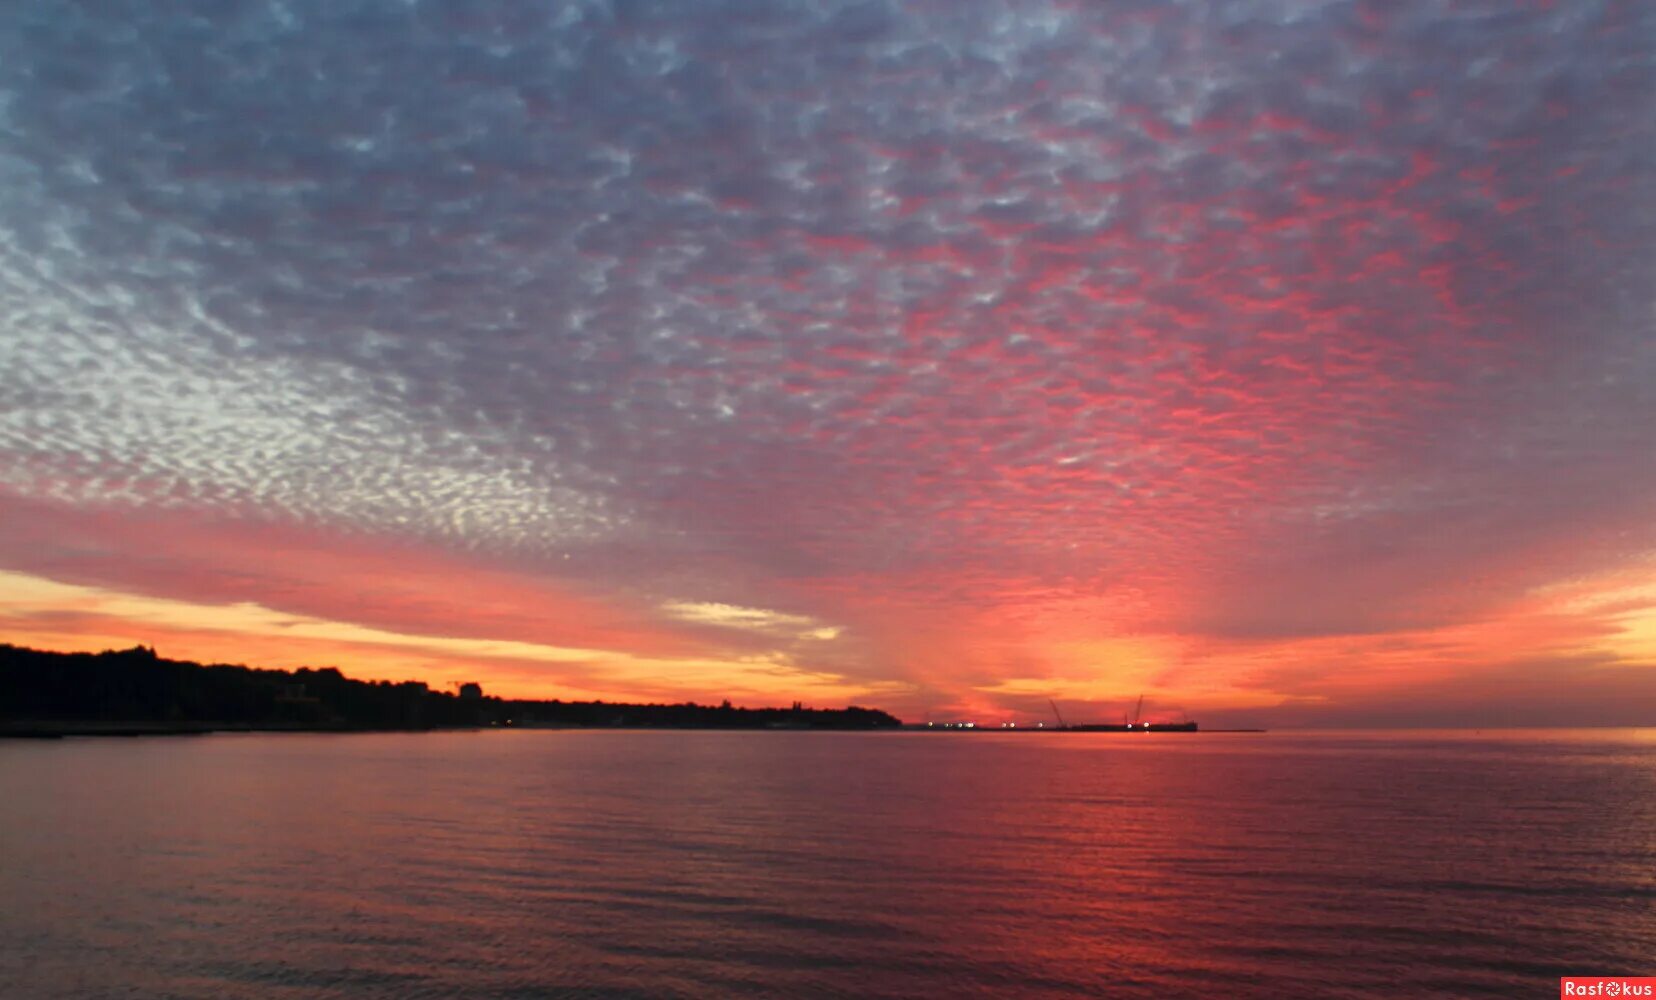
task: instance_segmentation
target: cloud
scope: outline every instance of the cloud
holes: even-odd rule
[[[663,604],[663,609],[670,617],[689,622],[764,633],[792,635],[802,639],[831,640],[837,637],[843,629],[824,625],[807,616],[795,615],[762,609],[742,607],[720,603],[675,601]]]
[[[70,585],[17,573],[0,572],[0,621],[13,635],[40,635],[81,647],[88,636],[100,642],[138,624],[139,635],[177,658],[225,656],[241,660],[249,648],[281,649],[276,661],[260,665],[367,665],[379,675],[437,674],[453,679],[481,672],[506,681],[490,685],[496,694],[542,698],[575,692],[691,696],[713,683],[737,697],[858,699],[879,692],[902,692],[902,684],[856,684],[837,674],[803,665],[783,651],[725,656],[648,657],[617,650],[584,649],[482,637],[455,637],[391,632],[350,623],[280,612],[253,603],[199,604]],[[294,660],[294,653],[330,656],[328,661]]]
[[[683,595],[716,595],[732,609],[789,608],[775,631],[846,630],[815,653],[857,683],[915,683],[940,699],[1069,668],[1069,643],[1143,634],[1268,642],[1456,627],[1550,581],[1608,570],[1656,547],[1656,342],[1650,338],[1656,131],[1647,102],[1656,14],[1634,4],[1275,3],[715,3],[433,4],[243,3],[176,18],[139,3],[0,11],[0,491],[39,526],[71,513],[120,521],[281,526],[283,535],[443,553],[465,572],[516,574],[612,609],[638,641],[741,642],[742,615],[685,617]],[[209,555],[139,560],[126,548],[75,578],[166,597],[200,589]],[[254,566],[265,542],[230,531],[237,593],[273,610],[298,599]],[[376,614],[341,588],[313,588],[307,613]],[[536,632],[522,603],[475,626],[518,642]],[[47,558],[18,542],[11,568]]]

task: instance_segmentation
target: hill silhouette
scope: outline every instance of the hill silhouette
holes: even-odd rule
[[[852,706],[844,709],[808,709],[796,702],[791,708],[738,708],[725,701],[720,706],[514,700],[486,697],[477,684],[462,685],[458,694],[432,689],[422,682],[363,681],[346,677],[336,668],[281,670],[165,659],[148,647],[98,653],[58,653],[0,644],[0,735],[58,735],[84,733],[200,732],[225,729],[412,730],[490,726],[603,726],[693,728],[871,729],[897,727],[901,722],[883,711]]]

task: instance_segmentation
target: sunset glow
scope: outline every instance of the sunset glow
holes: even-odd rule
[[[0,12],[0,642],[69,651],[154,644],[164,656],[483,687],[513,697],[878,706],[906,718],[1050,719],[1049,697],[1073,717],[1117,720],[1134,699],[1214,725],[1649,725],[1656,685],[1656,6],[1628,2],[1108,3],[633,4],[245,4],[210,26],[115,4]]]

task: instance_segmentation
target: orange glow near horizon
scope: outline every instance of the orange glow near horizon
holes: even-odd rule
[[[815,705],[861,704],[886,708],[912,720],[938,713],[1013,721],[1043,716],[1047,698],[1105,720],[1144,693],[1153,714],[1199,713],[1208,718],[1316,717],[1318,707],[1360,703],[1379,696],[1433,691],[1445,677],[1456,680],[1460,695],[1496,696],[1515,683],[1547,687],[1546,667],[1514,670],[1511,665],[1552,663],[1558,674],[1599,688],[1637,690],[1648,683],[1656,641],[1656,593],[1649,585],[1651,562],[1641,560],[1612,572],[1543,587],[1474,621],[1378,634],[1351,634],[1259,641],[1167,634],[1082,641],[1082,623],[1046,620],[1039,629],[975,651],[970,641],[938,645],[901,681],[858,681],[799,656],[799,642],[735,650],[703,637],[667,636],[643,644],[679,649],[676,655],[642,656],[625,648],[584,648],[502,638],[437,635],[283,612],[249,602],[206,604],[61,583],[38,576],[0,571],[0,637],[22,646],[87,652],[149,644],[170,658],[282,668],[336,666],[349,676],[370,680],[418,680],[440,689],[475,679],[491,694],[510,698],[629,701],[732,701],[753,707],[803,700]],[[982,675],[964,696],[943,703],[928,694],[953,677]],[[759,610],[724,608],[702,614],[754,621]],[[841,637],[837,630],[825,630],[810,643],[823,648]],[[1006,662],[1026,663],[1027,671],[995,673]],[[461,614],[464,608],[447,608],[438,618]]]
[[[349,623],[281,613],[253,604],[209,605],[143,597],[57,583],[20,574],[0,573],[0,627],[17,644],[71,652],[93,652],[148,644],[169,658],[286,669],[332,666],[363,680],[417,680],[442,689],[468,680],[482,683],[491,695],[525,699],[683,701],[723,692],[754,705],[805,699],[824,704],[869,697],[897,685],[854,685],[835,675],[797,666],[779,651],[718,658],[714,655],[651,658],[617,650],[583,649],[498,639],[450,637],[387,631]]]

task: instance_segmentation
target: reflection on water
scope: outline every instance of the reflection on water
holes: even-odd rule
[[[1561,974],[1656,974],[1656,730],[1496,734],[996,735],[547,731],[372,735],[260,735],[0,743],[0,996],[356,997],[909,996],[938,990],[980,996],[1547,996]]]

